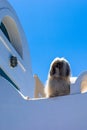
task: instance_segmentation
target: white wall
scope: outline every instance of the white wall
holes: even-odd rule
[[[73,95],[65,96],[49,99],[30,100],[24,100],[16,90],[7,81],[0,77],[0,119],[0,130],[36,130],[60,130],[87,130],[87,113],[86,115],[87,108],[87,104],[86,100],[87,98],[87,94],[77,94]]]
[[[24,33],[23,29],[19,20],[14,10],[10,4],[5,0],[0,0],[0,24],[2,21],[4,25],[5,25],[9,35],[11,41],[10,43],[0,28],[0,67],[10,78],[20,89],[23,94],[28,96],[33,97],[34,93],[34,86],[35,88],[34,79],[33,77],[32,70],[30,56],[29,52],[28,43]],[[13,68],[11,68],[10,63],[10,56],[12,55],[17,57],[18,63],[17,67]],[[23,57],[21,58],[19,54],[20,52],[21,56],[23,53]],[[19,50],[19,53],[17,53],[17,50]],[[15,46],[12,46],[13,45]]]

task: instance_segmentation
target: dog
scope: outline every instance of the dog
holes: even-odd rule
[[[61,96],[70,94],[70,78],[71,72],[69,62],[64,58],[55,58],[52,62],[50,66],[49,74],[48,75],[48,79],[46,84],[45,91],[46,97],[50,98],[51,97]]]

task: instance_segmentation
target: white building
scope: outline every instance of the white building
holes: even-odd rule
[[[45,98],[39,99],[39,94],[43,97],[44,97],[43,88],[43,86],[38,77],[36,76],[33,77],[28,46],[26,38],[20,23],[16,14],[14,10],[9,3],[5,0],[0,0],[0,130],[36,130],[87,130],[87,113],[86,115],[87,107],[86,97],[87,99],[87,93],[84,93],[87,91],[87,72],[82,73],[77,79],[73,77],[72,78],[73,81],[71,85],[71,94],[67,96],[55,97],[56,98],[47,99]],[[81,91],[84,92],[82,95]]]

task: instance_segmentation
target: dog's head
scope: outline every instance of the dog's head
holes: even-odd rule
[[[50,73],[49,73],[51,77],[57,77],[55,78],[60,77],[64,77],[65,78],[70,76],[70,66],[67,60],[63,58],[55,58],[52,62],[50,68]]]

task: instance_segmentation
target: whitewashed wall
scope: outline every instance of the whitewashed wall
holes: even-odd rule
[[[7,81],[1,77],[0,78],[0,130],[36,130],[34,129],[39,130],[87,130],[87,112],[86,114],[87,108],[87,104],[86,100],[87,98],[87,94],[77,94],[73,95],[65,96],[49,99],[30,100],[24,100],[18,92],[10,85],[8,81]]]
[[[21,26],[21,24],[14,10],[9,3],[5,0],[0,0],[0,23],[2,22],[5,26],[8,32],[11,42],[9,42],[9,41],[4,34],[0,28],[0,67],[8,76],[19,88],[24,95],[26,96],[33,97],[34,89],[34,80],[32,72],[30,56],[29,52],[28,45],[25,35]],[[10,57],[11,55],[16,56],[18,61],[18,63],[17,67],[13,68],[11,68],[10,63]]]

